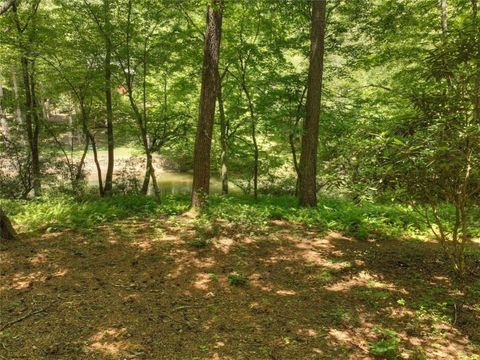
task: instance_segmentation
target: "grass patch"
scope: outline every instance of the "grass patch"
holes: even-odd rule
[[[298,208],[296,198],[286,196],[280,197],[266,196],[256,200],[248,196],[233,195],[229,196],[210,196],[209,207],[203,216],[196,220],[195,229],[198,237],[209,239],[218,235],[219,231],[217,220],[225,220],[236,224],[251,232],[261,231],[271,220],[284,220],[302,224],[315,229],[320,232],[337,231],[357,239],[378,238],[422,238],[430,232],[427,226],[415,211],[408,206],[397,204],[389,204],[367,203],[357,204],[343,198],[320,197],[318,208]],[[128,217],[144,218],[165,215],[175,216],[189,209],[189,196],[169,196],[158,200],[153,197],[138,195],[125,195],[106,198],[90,196],[80,199],[65,196],[47,197],[37,200],[0,200],[0,205],[12,216],[14,221],[29,231],[70,229],[86,229],[96,225]],[[475,234],[479,232],[475,226]]]

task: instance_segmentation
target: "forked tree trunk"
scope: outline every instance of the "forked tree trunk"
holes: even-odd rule
[[[223,0],[212,0],[212,4],[208,7],[207,16],[207,23],[205,41],[201,91],[200,98],[199,114],[194,152],[194,166],[191,206],[193,208],[201,208],[205,205],[207,197],[209,193],[210,171],[210,154],[212,138],[212,134],[218,86],[218,68],[221,34]]]
[[[304,124],[304,132],[302,136],[302,150],[299,167],[300,172],[299,191],[299,202],[300,206],[311,207],[315,207],[317,203],[316,192],[317,156],[319,120],[321,105],[321,99],[323,72],[324,44],[325,38],[326,12],[326,0],[314,0],[312,3],[312,12],[311,35],[310,60],[308,79],[308,87],[306,103],[306,118]]]
[[[9,219],[0,207],[0,239],[8,240],[12,240],[16,239],[16,233]]]

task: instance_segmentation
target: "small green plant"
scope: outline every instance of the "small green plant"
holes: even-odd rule
[[[199,249],[208,247],[209,242],[207,239],[200,237],[201,238],[196,238],[189,241],[189,246]]]
[[[227,279],[230,285],[233,286],[244,286],[247,282],[247,280],[245,276],[241,274],[237,273],[232,273],[228,275]]]
[[[369,353],[374,356],[378,358],[384,359],[393,360],[398,358],[400,340],[397,333],[395,331],[387,329],[376,329],[380,336],[380,340],[373,342],[369,344]]]

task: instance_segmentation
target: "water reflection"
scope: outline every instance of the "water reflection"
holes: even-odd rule
[[[192,173],[187,173],[164,171],[157,172],[157,182],[161,196],[172,195],[178,195],[189,194],[191,191],[193,179]],[[210,193],[215,194],[221,194],[221,182],[219,178],[212,175],[210,181]],[[88,178],[88,182],[90,186],[98,186],[98,181],[96,173],[89,173]],[[236,193],[239,189],[233,184],[229,182],[229,190]],[[150,196],[154,194],[153,186],[150,183],[149,192]],[[138,176],[139,183],[144,180],[142,177]]]

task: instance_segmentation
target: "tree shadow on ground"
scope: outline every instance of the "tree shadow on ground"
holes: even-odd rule
[[[9,359],[357,359],[367,359],[385,347],[392,348],[391,353],[380,353],[382,359],[396,354],[402,358],[455,359],[478,353],[480,327],[479,284],[471,281],[473,289],[466,301],[465,310],[453,327],[453,300],[457,295],[451,283],[448,266],[438,247],[434,243],[395,241],[358,241],[334,232],[325,236],[312,229],[278,220],[260,230],[242,228],[231,223],[219,222],[208,231],[201,231],[193,220],[179,217],[140,221],[131,219],[100,226],[89,232],[59,232],[1,245],[1,309],[0,355]]]

